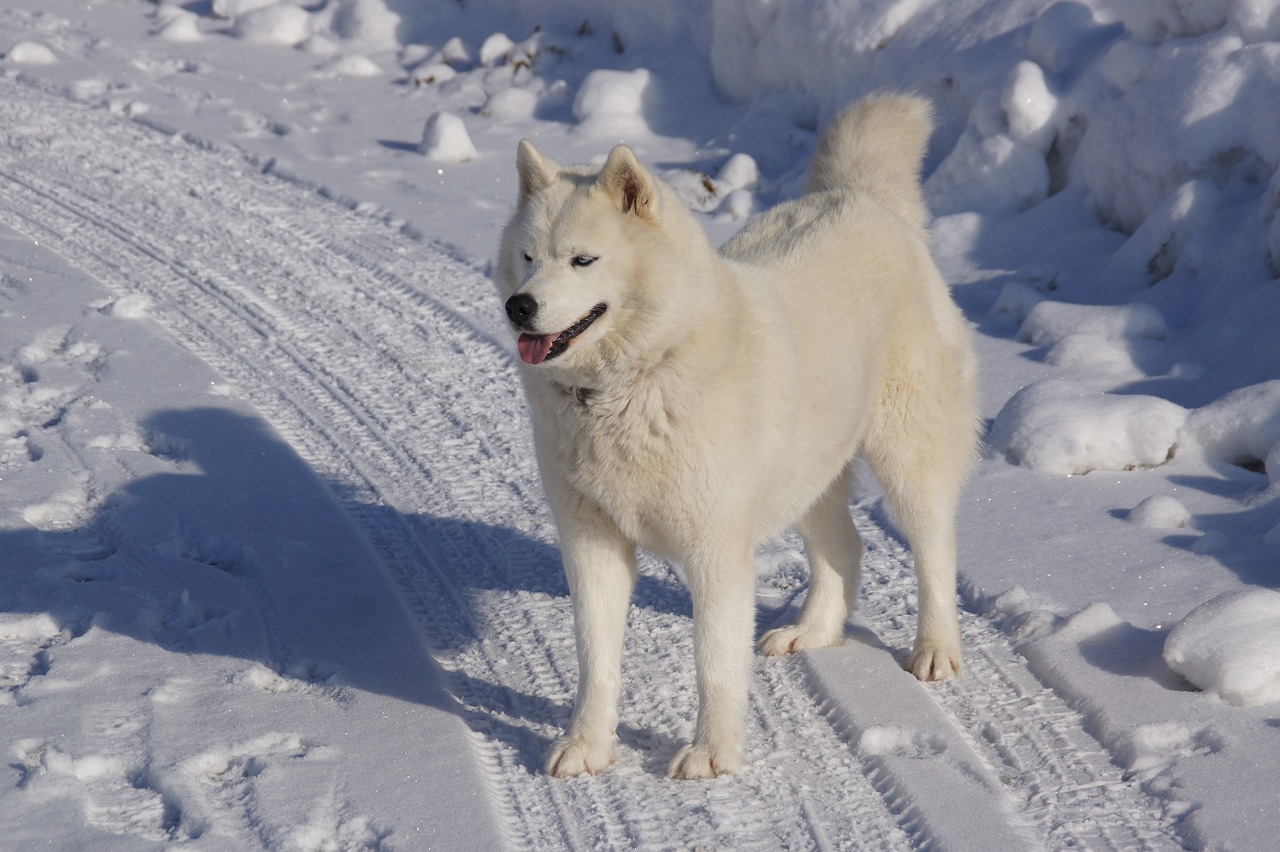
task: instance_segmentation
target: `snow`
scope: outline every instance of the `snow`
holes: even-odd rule
[[[645,94],[652,76],[647,69],[638,68],[630,71],[617,71],[605,69],[593,70],[584,78],[573,100],[572,111],[574,118],[586,128],[601,133],[622,133],[640,131],[645,129],[643,111]]]
[[[1164,645],[1164,658],[1170,667],[1196,686],[1232,705],[1249,706],[1280,701],[1280,658],[1274,651],[1280,644],[1280,593],[1270,589],[1255,588],[1234,591],[1215,598],[1194,609],[1170,633]]]
[[[0,10],[0,745],[0,837],[16,848],[824,848],[1262,848],[1278,831],[1276,721],[1280,698],[1280,50],[1280,14],[1271,0],[875,0],[869,3],[489,0],[426,5],[390,0],[13,1]],[[968,671],[956,684],[920,686],[901,671],[915,617],[910,559],[869,481],[853,501],[867,547],[864,591],[845,646],[757,665],[745,775],[706,785],[669,785],[659,769],[691,732],[694,708],[687,599],[671,566],[643,560],[626,652],[618,763],[601,777],[553,784],[537,771],[542,750],[569,718],[576,668],[567,596],[527,431],[510,336],[485,276],[515,195],[515,143],[528,137],[558,163],[598,162],[616,142],[630,144],[723,241],[752,213],[799,193],[820,126],[860,95],[900,87],[932,97],[939,122],[924,169],[936,257],[972,325],[981,359],[986,443],[959,517],[960,591]],[[795,613],[807,581],[800,541],[789,535],[760,549],[761,630]]]
[[[1154,396],[1091,393],[1072,381],[1052,379],[1030,384],[1016,393],[996,417],[987,440],[990,448],[1012,462],[1037,471],[1066,475],[1083,474],[1099,470],[1124,470],[1161,465],[1170,460],[1181,437],[1187,414],[1180,406]]]
[[[446,112],[436,112],[429,117],[424,128],[422,141],[417,151],[428,158],[444,162],[465,162],[475,157],[477,152],[467,132],[465,123],[460,116]]]

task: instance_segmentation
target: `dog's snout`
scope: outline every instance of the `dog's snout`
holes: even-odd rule
[[[512,323],[518,326],[523,326],[531,320],[537,312],[538,305],[535,299],[525,293],[517,293],[508,299],[505,305],[506,312]]]

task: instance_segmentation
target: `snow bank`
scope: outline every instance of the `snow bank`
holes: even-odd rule
[[[1280,701],[1280,600],[1280,593],[1270,589],[1250,588],[1224,594],[1196,608],[1171,631],[1164,646],[1164,658],[1169,666],[1199,688],[1216,695],[1229,704],[1248,706]]]
[[[1238,389],[1191,413],[1187,422],[1187,432],[1209,456],[1232,464],[1263,462],[1273,484],[1280,481],[1280,379]]]
[[[1015,463],[1046,473],[1080,474],[1095,470],[1124,470],[1161,465],[1170,459],[1181,437],[1187,411],[1180,406],[1156,397],[1137,395],[1114,395],[1093,392],[1067,380],[1051,380],[1030,384],[1014,395],[995,418],[988,440],[989,449]]]

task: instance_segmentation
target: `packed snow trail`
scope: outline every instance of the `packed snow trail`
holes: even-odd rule
[[[1157,805],[1124,780],[1083,730],[1079,715],[1035,681],[1001,635],[981,617],[964,615],[969,671],[955,685],[923,686],[904,673],[893,656],[908,647],[914,612],[908,555],[865,514],[859,517],[868,545],[862,629],[845,648],[759,663],[752,691],[748,740],[749,769],[739,777],[705,784],[669,782],[661,770],[691,730],[695,708],[688,600],[670,567],[644,559],[628,634],[618,765],[601,776],[554,782],[539,771],[540,754],[569,717],[575,674],[572,627],[551,524],[541,496],[509,345],[488,333],[496,306],[486,279],[448,252],[258,170],[236,152],[203,147],[11,80],[0,80],[0,221],[53,250],[121,295],[142,294],[153,300],[152,317],[239,388],[326,482],[373,545],[420,624],[473,731],[513,848],[1074,848],[1169,848],[1178,846]]]

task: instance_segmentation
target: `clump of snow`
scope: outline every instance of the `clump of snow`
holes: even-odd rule
[[[1187,420],[1187,433],[1210,456],[1232,464],[1241,464],[1264,461],[1272,483],[1280,482],[1280,425],[1280,379],[1233,390],[1215,401],[1192,412]]]
[[[235,35],[249,42],[290,46],[296,46],[307,40],[312,34],[312,16],[303,8],[291,5],[272,5],[256,9],[237,16],[232,30]]]
[[[574,117],[585,126],[593,126],[605,132],[643,126],[643,111],[645,95],[650,83],[651,75],[647,69],[641,68],[631,71],[617,71],[605,69],[592,70],[584,79],[571,106]]]
[[[1013,396],[996,417],[987,441],[991,449],[1011,461],[1037,471],[1062,474],[1080,474],[1095,470],[1124,470],[1161,465],[1170,459],[1180,439],[1187,414],[1184,408],[1166,400],[1146,395],[1116,395],[1091,392],[1068,380],[1048,380],[1028,385]]]
[[[156,31],[156,36],[164,41],[189,43],[202,40],[203,36],[198,27],[198,18],[195,14],[170,6],[161,6],[159,10],[172,10],[163,12],[157,10],[157,17],[159,25]]]
[[[1280,592],[1262,588],[1248,588],[1223,594],[1196,608],[1171,631],[1164,646],[1164,659],[1170,667],[1202,690],[1213,693],[1229,704],[1247,706],[1280,701],[1280,640]]]
[[[1065,72],[1080,53],[1080,49],[1097,31],[1093,10],[1079,2],[1058,2],[1048,7],[1035,21],[1029,33],[1027,47],[1030,54],[1035,60],[1053,72]]]
[[[253,11],[275,5],[279,0],[213,0],[211,8],[213,14],[217,17],[231,20]]]
[[[57,57],[51,49],[41,43],[30,41],[20,41],[11,48],[5,56],[6,61],[18,64],[33,65],[52,65],[57,63]]]
[[[317,74],[322,77],[375,77],[381,74],[382,70],[377,63],[362,54],[349,54],[333,58],[326,62],[317,70]]]
[[[1141,526],[1158,529],[1172,529],[1185,527],[1190,523],[1191,515],[1183,503],[1175,498],[1165,495],[1154,495],[1143,500],[1128,513],[1128,520]]]
[[[130,293],[112,301],[104,310],[114,317],[130,319],[138,319],[148,315],[153,304],[152,299],[144,293]]]
[[[1202,727],[1176,722],[1161,722],[1140,725],[1129,735],[1122,759],[1131,776],[1144,783],[1166,772],[1179,758],[1217,753],[1225,747],[1225,740],[1211,727]]]
[[[475,158],[477,151],[470,138],[463,120],[455,114],[441,111],[432,114],[426,122],[422,139],[417,152],[432,159],[443,162],[465,162]]]
[[[946,742],[939,736],[891,725],[871,726],[865,729],[859,739],[858,748],[865,754],[877,756],[895,755],[919,758],[940,754],[947,749]]]
[[[1054,120],[1057,109],[1057,99],[1050,93],[1042,68],[1034,62],[1022,61],[1014,68],[1003,92],[1000,104],[1005,113],[1010,135],[1014,140],[1044,153],[1048,151],[1056,135]]]
[[[458,68],[469,66],[472,61],[471,51],[461,37],[455,36],[448,39],[440,48],[440,61],[448,64],[453,67]]]
[[[414,68],[408,77],[415,86],[430,85],[447,82],[457,77],[457,73],[453,67],[446,63],[438,61],[426,61]]]
[[[755,194],[748,189],[733,189],[725,198],[716,211],[717,218],[732,221],[744,220],[756,211]]]
[[[936,171],[926,180],[925,191],[931,208],[938,216],[970,211],[994,214],[1008,214],[1025,210],[1044,200],[1048,193],[1050,178],[1045,159],[1040,152],[1004,133],[987,136],[971,125]]]
[[[401,16],[388,9],[384,0],[339,0],[336,5],[330,6],[333,15],[328,22],[329,29],[350,48],[371,53],[396,50],[399,46],[398,29],[401,24]]]
[[[481,65],[487,67],[493,67],[506,61],[515,46],[514,42],[506,34],[498,32],[487,37],[481,45],[478,52],[478,58]]]
[[[533,116],[538,104],[537,93],[529,89],[513,87],[499,90],[490,95],[481,111],[485,115],[500,120],[527,120]]]
[[[1115,340],[1142,338],[1162,341],[1167,335],[1167,326],[1161,313],[1150,305],[1139,303],[1117,306],[1078,305],[1041,299],[1031,307],[1017,334],[1017,339],[1041,346],[1057,343],[1072,335],[1089,334],[1099,338]]]
[[[717,178],[717,182],[731,190],[742,189],[753,190],[758,187],[760,180],[760,170],[758,164],[750,155],[743,153],[737,153],[730,157],[720,169]]]

